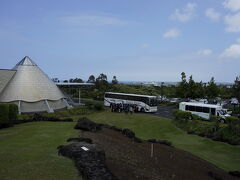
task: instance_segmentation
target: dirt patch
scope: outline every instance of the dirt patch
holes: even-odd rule
[[[210,163],[195,156],[190,153],[177,149],[173,147],[162,144],[144,141],[141,143],[139,143],[117,131],[107,128],[102,128],[102,130],[96,132],[82,131],[80,136],[83,138],[88,138],[92,139],[93,143],[100,145],[104,149],[106,156],[106,162],[107,166],[113,174],[122,180],[129,180],[140,179],[144,180],[171,179],[195,180],[210,179],[237,179],[226,172]],[[153,152],[151,149],[152,143],[153,145]],[[150,155],[153,154],[153,157]]]

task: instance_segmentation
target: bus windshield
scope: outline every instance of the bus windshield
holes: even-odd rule
[[[157,102],[156,98],[150,98],[149,101],[150,102],[149,105],[152,106],[157,106]]]
[[[221,110],[218,112],[222,115],[226,115],[228,113],[226,111],[222,110]]]

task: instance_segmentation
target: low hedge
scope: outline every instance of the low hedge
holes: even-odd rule
[[[99,111],[104,109],[104,107],[102,103],[90,101],[86,101],[88,102],[85,102],[86,107],[91,110],[94,110]]]
[[[192,113],[191,112],[187,112],[179,110],[174,110],[173,113],[174,114],[176,119],[179,120],[187,120],[192,119]]]
[[[175,110],[174,112],[176,119],[172,121],[176,126],[180,128],[190,134],[194,134],[205,137],[211,138],[218,141],[226,142],[233,145],[239,145],[240,143],[240,121],[238,118],[234,117],[227,117],[226,122],[228,124],[221,124],[219,120],[219,117],[215,116],[211,116],[209,123],[199,120],[200,118],[196,116],[191,115],[187,112],[182,111],[178,110]],[[191,117],[191,120],[188,118]]]
[[[9,122],[9,108],[8,104],[0,104],[0,127],[3,126],[7,125]]]
[[[16,104],[12,103],[0,103],[0,128],[12,126],[13,125],[13,121],[16,120],[17,120],[18,114],[18,106]]]
[[[227,124],[238,125],[240,124],[240,119],[236,117],[232,116],[226,118],[226,122]]]

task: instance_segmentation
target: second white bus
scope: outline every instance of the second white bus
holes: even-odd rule
[[[218,116],[223,120],[227,119],[225,118],[231,115],[226,113],[225,109],[222,108],[222,106],[210,104],[199,103],[187,102],[181,102],[179,105],[179,110],[191,112],[193,114],[195,114],[205,119],[210,119],[210,117],[211,115]]]

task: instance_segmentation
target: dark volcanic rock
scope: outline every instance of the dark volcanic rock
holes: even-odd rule
[[[217,174],[213,172],[209,171],[208,174],[208,176],[214,179],[215,180],[222,180],[222,178]]]
[[[134,141],[138,143],[142,143],[143,141],[143,140],[137,137],[134,137]]]
[[[63,145],[58,147],[59,151],[59,154],[70,158],[74,160],[76,166],[82,175],[84,179],[89,180],[117,180],[117,179],[110,171],[106,166],[105,159],[105,153],[102,148],[95,144],[90,144],[83,142],[78,142],[80,143],[75,143],[63,146]]]
[[[148,139],[147,141],[152,143],[156,143],[158,141],[155,139]]]
[[[92,140],[89,138],[71,138],[67,139],[67,142],[86,142],[87,143],[92,144]]]
[[[168,146],[172,146],[172,143],[170,141],[164,140],[157,140],[158,145],[159,144],[163,144]]]
[[[164,140],[148,139],[147,141],[153,143],[163,144],[168,146],[172,146],[172,143],[170,141]]]
[[[134,138],[135,137],[135,133],[132,131],[128,129],[124,129],[122,130],[122,134],[123,134],[128,137],[130,138]]]
[[[240,178],[240,171],[229,171],[229,174],[236,177]]]
[[[94,132],[98,130],[101,130],[101,125],[94,122],[86,118],[80,118],[77,123],[75,127],[75,129],[79,129],[87,131],[92,131]]]

